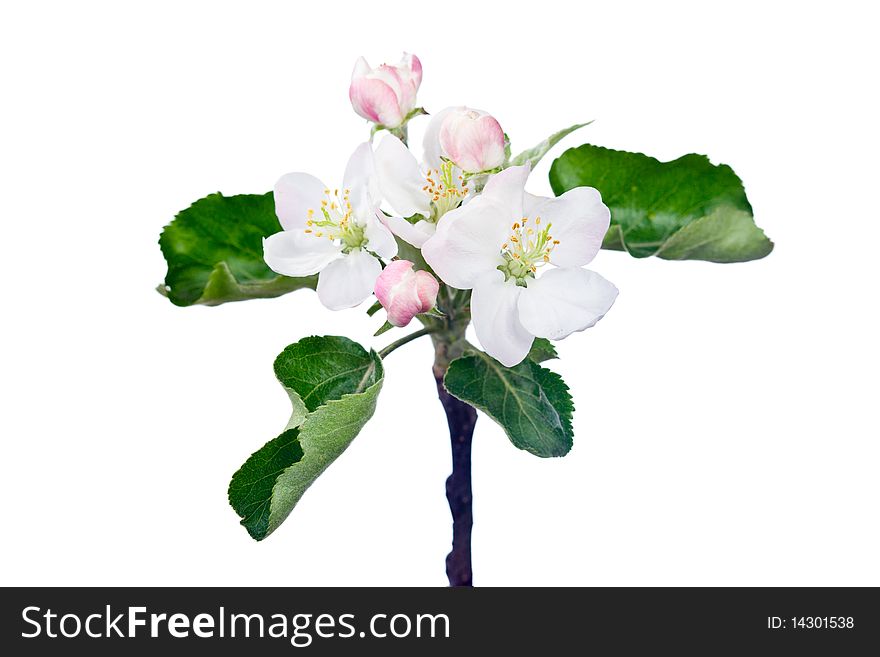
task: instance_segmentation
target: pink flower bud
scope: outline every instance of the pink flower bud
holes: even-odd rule
[[[427,271],[413,271],[413,263],[406,260],[396,260],[387,265],[376,281],[374,290],[377,298],[386,311],[389,323],[395,326],[402,327],[407,325],[415,315],[426,312],[434,307],[439,289],[439,282]]]
[[[505,158],[505,138],[503,130],[496,119],[484,111],[463,107],[451,110],[443,121],[439,135],[440,146],[445,155],[464,171],[472,173],[478,173],[502,166]]]
[[[414,55],[405,53],[397,66],[384,64],[372,69],[362,56],[356,62],[352,76],[349,94],[353,109],[363,118],[390,129],[400,126],[415,107],[417,93],[422,77],[422,68],[419,59]]]

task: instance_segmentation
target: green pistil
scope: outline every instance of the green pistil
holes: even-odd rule
[[[361,225],[353,223],[349,223],[344,231],[343,230],[340,236],[343,246],[343,250],[347,253],[353,250],[365,247],[368,242],[365,236],[365,227]]]
[[[326,198],[322,201],[320,209],[322,219],[315,219],[315,210],[309,209],[307,215],[307,225],[305,232],[318,239],[328,239],[339,244],[345,253],[366,247],[368,241],[365,234],[365,227],[355,222],[349,198],[349,190],[345,191],[340,203],[337,189],[331,197],[330,190],[325,190],[324,194]]]
[[[509,253],[503,253],[505,262],[496,268],[505,275],[505,281],[513,279],[518,286],[527,287],[527,278],[535,278],[530,266],[518,259],[513,258]]]
[[[505,280],[515,280],[517,285],[526,286],[528,278],[534,278],[537,268],[549,261],[550,254],[558,241],[554,240],[550,234],[551,224],[547,224],[540,229],[540,217],[530,224],[528,218],[523,218],[521,223],[516,221],[511,227],[511,234],[506,242],[501,246],[504,263],[498,266],[498,270],[502,271],[505,275]]]

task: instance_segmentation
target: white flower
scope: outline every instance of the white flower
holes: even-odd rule
[[[446,214],[439,223],[435,235],[424,244],[422,251],[426,261],[443,281],[453,287],[473,290],[471,301],[472,319],[477,336],[486,352],[509,368],[523,360],[536,336],[557,340],[592,326],[609,310],[618,294],[616,287],[596,273],[582,268],[593,259],[599,250],[610,221],[610,210],[602,203],[599,191],[588,187],[577,187],[556,198],[537,197],[525,192],[524,186],[529,173],[528,165],[509,168],[491,177],[481,194],[465,205]],[[556,266],[537,275],[544,264]]]
[[[365,142],[357,148],[349,160],[344,176],[343,188],[331,190],[315,177],[305,173],[290,173],[280,179],[274,189],[276,213],[284,230],[263,240],[264,258],[271,270],[286,276],[301,277],[319,273],[317,291],[320,301],[332,311],[356,306],[369,296],[382,269],[380,258],[390,258],[396,255],[397,245],[392,234],[379,220],[379,194],[375,179],[371,147]]]
[[[435,231],[437,221],[447,212],[459,206],[468,196],[470,191],[461,170],[444,156],[440,146],[439,135],[446,118],[458,109],[450,107],[433,116],[424,137],[424,162],[420,165],[410,150],[395,135],[387,134],[382,138],[375,152],[375,163],[379,187],[383,196],[398,216],[383,217],[383,221],[397,235],[409,243],[420,248]]]

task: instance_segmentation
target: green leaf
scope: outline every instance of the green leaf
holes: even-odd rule
[[[580,128],[590,124],[592,121],[586,123],[576,124],[555,133],[535,146],[520,153],[509,161],[509,166],[516,166],[528,163],[533,168],[537,165],[547,152],[560,141],[569,134]]]
[[[276,297],[301,288],[315,288],[318,277],[293,278],[277,275],[263,261],[262,239],[282,230],[275,213],[272,192],[261,195],[240,195],[227,197],[217,193],[204,197],[182,212],[163,230],[158,242],[169,267],[163,284],[157,289],[179,307],[199,304],[212,305],[241,300]]]
[[[416,272],[422,270],[431,272],[432,270],[423,257],[420,249],[410,244],[395,235],[395,239],[398,246],[398,251],[397,255],[399,259],[407,260],[413,263],[413,268]]]
[[[388,331],[396,328],[394,325],[387,321],[373,334],[375,338],[376,337],[383,334]]]
[[[527,357],[534,362],[539,363],[558,358],[558,355],[555,348],[551,341],[545,338],[535,338]]]
[[[427,311],[418,315],[420,317],[434,318],[439,319],[445,319],[448,315],[441,311],[436,305]]]
[[[461,400],[485,412],[502,427],[514,446],[541,457],[565,456],[572,448],[573,436],[571,419],[574,408],[567,386],[559,375],[528,359],[510,369],[483,353],[476,350],[453,361],[445,374],[444,384],[449,393]]]
[[[291,398],[293,412],[285,431],[255,452],[233,476],[228,491],[230,504],[242,519],[241,523],[255,540],[261,540],[273,532],[290,513],[307,489],[348,446],[373,414],[384,376],[382,363],[377,354],[344,337],[322,337],[312,336],[289,346],[275,360],[275,374]]]
[[[643,154],[619,151],[586,144],[567,151],[552,163],[550,174],[551,185],[557,196],[577,186],[596,187],[611,210],[612,224],[604,240],[603,248],[626,250],[635,257],[659,256],[671,259],[696,259],[720,262],[739,262],[762,258],[772,251],[773,244],[754,223],[752,211],[740,179],[728,165],[712,165],[706,156],[690,154],[673,161],[664,163]]]
[[[671,260],[693,259],[724,263],[745,261],[762,258],[772,252],[773,244],[767,239],[755,239],[756,226],[750,213],[727,205],[718,207],[709,214],[689,224],[669,238],[656,253],[658,257]]]

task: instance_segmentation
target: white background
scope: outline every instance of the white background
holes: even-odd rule
[[[323,2],[4,3],[0,19],[2,204],[2,526],[0,583],[23,585],[442,585],[451,529],[443,488],[450,464],[444,418],[433,387],[430,344],[422,340],[390,356],[377,414],[349,449],[308,492],[285,524],[262,544],[251,541],[225,499],[229,477],[247,457],[285,425],[290,405],[272,373],[272,360],[283,347],[309,334],[344,334],[370,345],[377,323],[358,310],[331,314],[309,292],[215,308],[175,308],[153,290],[166,273],[156,237],[175,213],[207,193],[263,193],[284,173],[301,169],[333,181],[369,127],[349,109],[347,88],[351,67],[360,53],[376,64],[413,50],[425,65],[420,101],[430,110],[461,103],[493,111],[519,150],[576,121],[597,119],[551,154],[586,141],[670,159],[695,151],[732,165],[745,182],[758,222],[777,243],[770,258],[741,265],[641,260],[605,251],[591,265],[622,290],[616,306],[596,328],[562,342],[557,368],[576,397],[575,448],[565,459],[541,460],[515,449],[488,417],[479,421],[474,446],[474,566],[477,585],[880,585],[877,302],[878,182],[877,22],[867,3],[803,3],[515,3]],[[530,191],[548,193],[549,158],[534,173]]]

